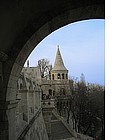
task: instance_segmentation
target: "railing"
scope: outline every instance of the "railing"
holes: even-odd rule
[[[48,99],[46,100],[42,100],[41,106],[43,107],[41,108],[54,108],[55,106],[55,100],[53,99]]]
[[[25,123],[25,125],[22,130],[23,131],[20,131],[17,135],[17,140],[23,140],[25,136],[29,130],[32,126],[35,121],[39,116],[42,110],[41,107],[30,121],[29,124]]]
[[[73,138],[67,139],[65,140],[71,140],[69,139],[74,140],[93,140],[93,138],[89,136],[75,132],[74,131],[71,127],[70,124],[67,124],[66,120],[62,117],[57,114],[56,110],[54,110],[53,113],[60,121],[61,119],[61,121],[67,129],[73,136]]]
[[[25,114],[23,113],[18,113],[16,116],[16,137],[20,137],[19,136],[25,128],[27,125],[27,118],[25,122]]]
[[[93,138],[89,136],[78,133],[77,134],[77,138],[81,139],[82,140],[93,140]]]
[[[42,84],[45,84],[43,83],[48,84],[55,84],[53,83],[57,84],[61,83],[62,84],[63,83],[68,84],[69,82],[70,81],[66,79],[56,80],[50,80],[42,79]]]

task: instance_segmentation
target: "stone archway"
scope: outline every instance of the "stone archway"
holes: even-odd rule
[[[105,19],[104,12],[104,0],[82,0],[79,4],[79,1],[67,0],[68,1],[63,0],[60,2],[53,0],[45,2],[40,2],[40,3],[36,0],[28,2],[30,1],[12,3],[9,1],[8,5],[4,4],[2,5],[3,15],[2,20],[5,24],[2,26],[0,26],[1,30],[5,33],[1,34],[3,40],[0,43],[1,47],[0,54],[0,93],[1,91],[0,100],[1,107],[0,109],[0,113],[2,116],[0,119],[2,126],[0,129],[0,139],[7,140],[15,140],[15,108],[17,104],[16,100],[17,82],[20,73],[25,61],[29,55],[39,42],[48,35],[59,28],[64,26],[70,23],[87,19]],[[12,11],[8,12],[8,7]],[[5,40],[6,36],[8,41]],[[7,16],[7,19],[4,18]],[[10,24],[10,26],[7,25]]]

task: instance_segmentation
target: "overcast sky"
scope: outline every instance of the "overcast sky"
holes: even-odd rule
[[[33,51],[29,57],[28,60],[30,60],[30,66],[37,66],[37,61],[40,59],[45,58],[49,59],[51,64],[54,65],[55,57],[57,49],[58,44],[59,45],[60,50],[64,63],[64,64],[69,71],[69,75],[74,77],[78,77],[79,78],[81,74],[82,72],[85,76],[85,78],[86,82],[99,84],[104,85],[105,75],[104,77],[105,69],[104,71],[105,63],[105,47],[105,38],[104,34],[105,30],[105,21],[103,20],[98,20],[94,19],[96,20],[86,20],[78,22],[73,23],[63,27],[55,31],[48,36],[39,43]]]

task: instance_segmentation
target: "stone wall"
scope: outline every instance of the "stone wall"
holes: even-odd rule
[[[73,138],[68,139],[70,138],[66,139],[67,140],[93,140],[93,138],[87,135],[86,135],[79,133],[78,133],[73,130],[71,125],[67,123],[65,118],[61,116],[59,116],[57,112],[55,111],[57,110],[53,110],[53,114],[57,119],[61,121],[66,128],[73,136]]]
[[[22,139],[27,140],[49,140],[48,137],[48,136],[45,125],[44,120],[42,115],[42,111],[41,111],[36,114],[36,115],[28,125],[27,127],[26,125],[26,127],[18,139],[19,140],[24,140]]]
[[[17,89],[16,99],[18,103],[16,109],[16,130],[16,139],[19,140],[48,140],[48,137],[45,125],[43,115],[42,117],[41,99],[41,89],[38,82],[36,81],[25,72],[22,72],[20,76],[17,83],[18,91]]]
[[[64,95],[68,95],[72,94],[70,92],[70,87],[69,80],[50,80],[42,79],[41,89],[42,89],[44,95],[50,95],[49,91],[51,91],[51,97],[63,96]]]

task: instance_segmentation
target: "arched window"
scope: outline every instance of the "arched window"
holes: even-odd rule
[[[20,84],[20,88],[21,90],[23,86],[21,82]]]
[[[59,73],[58,72],[57,79],[61,79],[61,77]]]
[[[19,84],[17,82],[17,88],[19,91]]]
[[[67,100],[67,108],[69,104]]]
[[[66,79],[68,79],[68,75],[66,73]]]
[[[53,96],[55,96],[55,91],[53,91]]]
[[[49,78],[51,81],[51,74],[49,74]]]
[[[64,79],[64,72],[62,75],[62,79]]]
[[[53,96],[52,95],[52,91],[53,90],[49,89],[49,95]]]
[[[52,74],[52,80],[54,80],[54,74]]]

